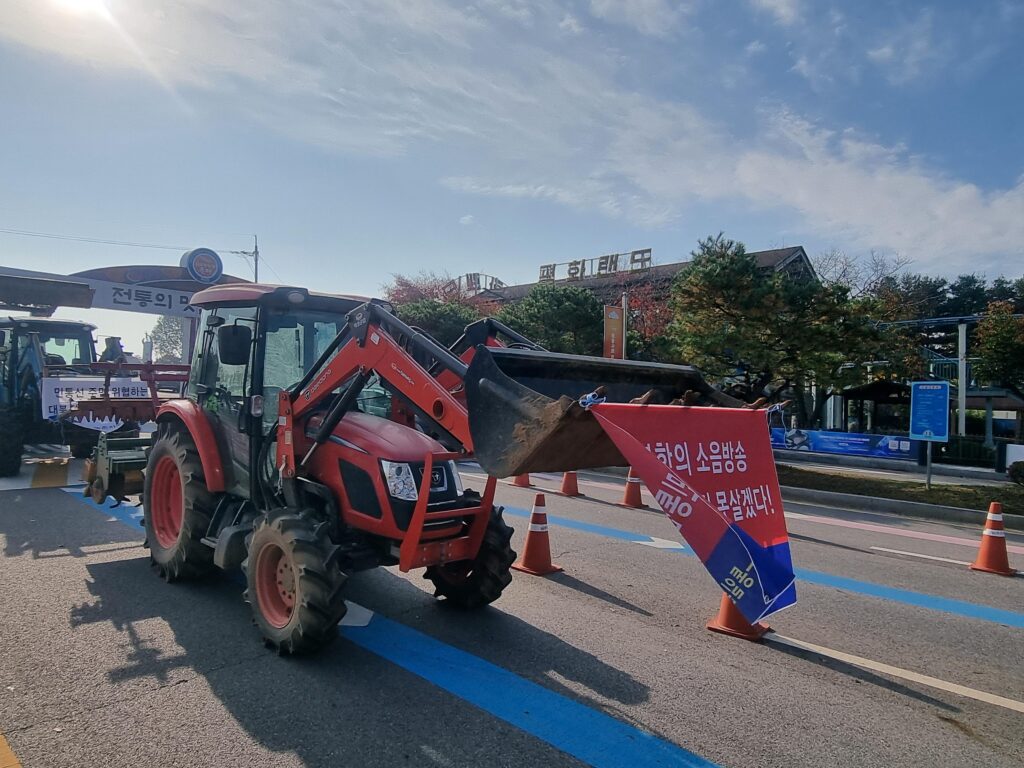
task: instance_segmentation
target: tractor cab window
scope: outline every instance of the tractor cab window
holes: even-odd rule
[[[63,365],[82,364],[92,362],[87,353],[83,351],[84,346],[80,338],[61,334],[51,335],[39,334],[40,342],[44,355],[46,365]]]
[[[202,347],[202,354],[206,359],[201,362],[202,382],[206,388],[205,408],[216,413],[226,407],[233,411],[238,409],[242,401],[247,395],[247,374],[251,360],[245,363],[236,365],[225,363],[219,359],[216,330],[211,328]],[[255,329],[256,307],[238,307],[236,308],[223,308],[216,310],[216,315],[224,320],[224,325],[239,324],[246,325],[251,329]],[[204,313],[204,319],[209,316]]]
[[[319,312],[298,312],[286,310],[271,310],[266,326],[263,379],[264,413],[263,418],[264,428],[268,429],[277,421],[278,399],[279,392],[296,384],[316,362],[344,325],[345,317]]]

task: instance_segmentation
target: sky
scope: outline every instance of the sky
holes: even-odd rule
[[[1024,274],[1024,28],[1024,0],[929,3],[786,0],[280,0],[2,0],[0,12],[0,228],[219,250],[230,273],[249,277],[247,262],[227,251],[248,249],[256,232],[269,279],[337,292],[377,295],[392,273],[483,272],[511,284],[536,280],[539,265],[651,247],[657,264],[685,260],[699,238],[722,231],[754,250],[802,244],[811,256],[836,248],[858,258],[873,251],[910,259],[912,270],[940,276]],[[179,252],[0,234],[0,265],[64,273],[108,264],[177,263]],[[91,321],[136,349],[155,316],[63,310]]]

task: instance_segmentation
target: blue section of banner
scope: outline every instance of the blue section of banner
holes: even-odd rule
[[[904,436],[838,432],[795,429],[791,430],[775,427],[770,429],[772,448],[844,455],[875,456],[893,459],[916,460],[918,456],[918,448],[917,441]]]
[[[761,546],[738,526],[730,525],[729,530],[720,540],[705,563],[705,567],[719,585],[730,597],[747,620],[753,623],[794,603],[796,598],[791,557],[787,542],[767,548]]]

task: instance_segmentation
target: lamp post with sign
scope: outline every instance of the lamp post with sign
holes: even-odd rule
[[[912,382],[911,388],[910,438],[925,441],[927,445],[926,474],[926,488],[931,490],[932,460],[932,443],[936,442],[947,443],[949,438],[949,382],[925,381],[927,382]]]

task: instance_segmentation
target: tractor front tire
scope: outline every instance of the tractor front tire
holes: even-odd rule
[[[444,597],[446,601],[459,608],[469,610],[480,608],[497,600],[512,580],[510,569],[516,558],[516,553],[511,546],[512,528],[504,522],[501,507],[494,507],[479,552],[474,560],[427,567],[424,577],[435,585],[435,596]]]
[[[150,451],[145,475],[143,496],[145,529],[152,562],[167,582],[200,577],[213,569],[213,549],[201,542],[207,531],[215,504],[213,495],[207,489],[197,448],[192,437],[183,426],[168,425],[162,428]]]
[[[24,443],[24,427],[22,413],[14,408],[0,406],[0,434],[2,438],[0,442],[0,477],[12,477],[19,474],[21,466]]]
[[[255,623],[263,635],[266,644],[282,655],[311,653],[329,643],[337,634],[336,627],[348,609],[342,596],[347,576],[340,568],[337,548],[328,537],[328,524],[319,520],[312,511],[276,510],[259,517],[249,538],[247,556],[241,565],[248,585],[244,597],[251,606]]]

